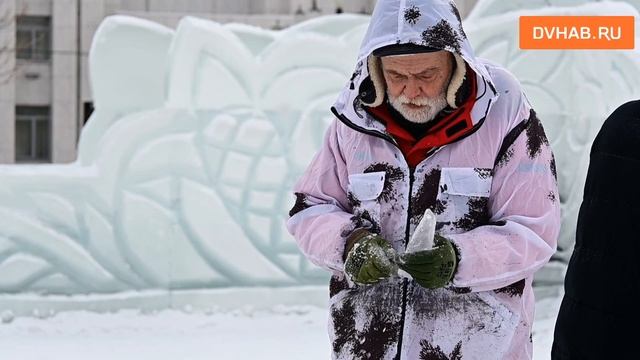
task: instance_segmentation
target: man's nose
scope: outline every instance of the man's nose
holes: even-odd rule
[[[405,88],[403,92],[406,97],[410,100],[417,98],[421,95],[421,89],[420,84],[415,80],[411,80],[411,79],[407,81]]]

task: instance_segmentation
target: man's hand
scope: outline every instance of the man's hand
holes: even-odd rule
[[[434,289],[443,287],[450,282],[454,275],[457,267],[457,260],[455,251],[453,245],[450,241],[443,237],[436,235],[433,249],[404,254],[400,258],[399,267],[411,275],[415,281],[425,288]]]
[[[386,240],[378,235],[365,232],[360,232],[348,242],[346,251],[345,272],[354,283],[361,284],[374,284],[381,280],[397,274],[398,267],[395,260],[397,253]]]

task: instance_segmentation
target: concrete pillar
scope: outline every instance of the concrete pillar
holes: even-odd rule
[[[13,50],[16,46],[16,4],[14,0],[4,0],[0,2],[0,163],[14,163],[15,159],[15,82],[16,66],[15,53]]]
[[[76,157],[77,105],[77,58],[78,54],[77,37],[77,20],[78,0],[57,0],[53,2],[52,17],[52,48],[56,50],[52,57],[52,106],[51,111],[52,117],[52,161],[56,163],[65,163],[74,161]]]
[[[263,12],[267,14],[287,14],[292,13],[296,10],[294,9],[290,11],[292,0],[265,0]]]
[[[250,8],[251,8],[249,0],[236,0],[232,1],[218,1],[216,11],[220,14],[249,14]]]

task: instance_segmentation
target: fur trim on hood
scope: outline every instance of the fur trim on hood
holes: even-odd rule
[[[493,81],[483,61],[476,58],[462,26],[460,15],[453,1],[447,0],[386,0],[378,2],[372,15],[368,29],[364,37],[353,76],[340,94],[332,109],[334,113],[348,120],[360,128],[384,132],[384,126],[378,124],[368,116],[363,106],[374,107],[381,105],[386,95],[385,83],[381,67],[380,57],[373,55],[375,50],[378,56],[386,48],[397,47],[406,54],[423,51],[446,50],[454,55],[456,66],[446,93],[447,104],[455,109],[467,96],[464,84],[471,71],[476,75],[477,85],[476,102],[471,114],[473,124],[480,123],[498,97]]]
[[[367,98],[373,98],[373,101],[369,103],[363,98],[362,105],[369,107],[376,107],[381,105],[385,99],[386,89],[386,85],[382,69],[381,58],[372,54],[367,59],[368,68],[373,86],[371,90],[375,93]],[[446,92],[446,99],[449,106],[454,109],[458,108],[460,99],[464,100],[460,94],[462,85],[466,77],[466,64],[460,55],[453,53],[455,61],[454,70]]]

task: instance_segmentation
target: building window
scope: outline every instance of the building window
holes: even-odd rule
[[[51,34],[50,17],[34,16],[17,16],[16,53],[16,57],[20,59],[42,61],[50,60],[51,46]]]
[[[16,109],[16,121],[15,152],[16,162],[51,162],[51,142],[50,109],[48,106],[18,106]]]

